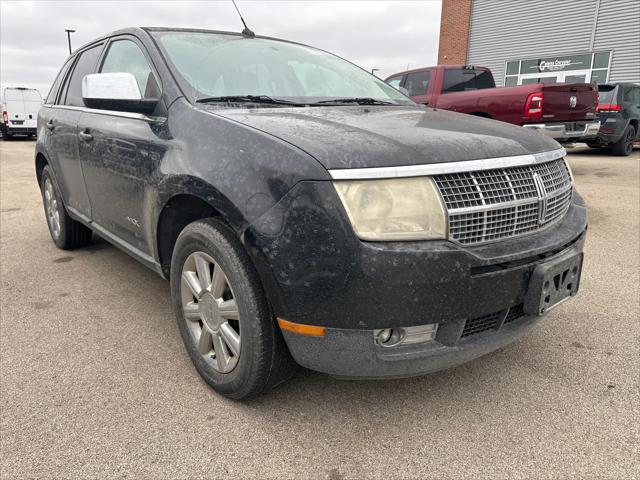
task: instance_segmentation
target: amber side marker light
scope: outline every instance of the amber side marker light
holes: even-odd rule
[[[278,323],[281,329],[293,332],[298,334],[310,336],[324,336],[326,333],[326,328],[317,326],[294,323],[278,317]]]

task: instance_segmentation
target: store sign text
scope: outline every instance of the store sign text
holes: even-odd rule
[[[557,71],[565,69],[567,67],[572,65],[571,60],[560,60],[556,59],[553,61],[541,61],[539,64],[539,69],[541,72],[546,71]]]

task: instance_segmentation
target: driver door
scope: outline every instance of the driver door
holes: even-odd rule
[[[143,212],[148,206],[150,189],[154,188],[152,181],[166,149],[166,141],[158,137],[152,128],[154,124],[153,119],[144,114],[127,112],[86,109],[78,121],[79,149],[86,186],[91,203],[93,221],[98,230],[103,230],[146,255],[150,255],[153,247],[152,237],[155,226],[147,224]],[[158,83],[142,46],[131,35],[111,39],[98,72],[103,73],[125,72],[133,74],[143,97],[159,97]]]

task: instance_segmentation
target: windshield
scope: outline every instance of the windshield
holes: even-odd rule
[[[214,33],[163,31],[154,34],[186,93],[195,101],[220,97],[243,96],[264,97],[298,103],[311,104],[323,101],[341,99],[366,99],[402,105],[413,105],[412,101],[393,88],[362,69],[332,54],[313,48],[281,41]]]

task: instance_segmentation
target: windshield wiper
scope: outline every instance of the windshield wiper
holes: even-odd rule
[[[353,103],[361,105],[397,105],[396,103],[380,100],[374,98],[366,97],[356,97],[352,98],[339,98],[320,101],[314,104],[344,104]]]
[[[206,97],[200,98],[196,100],[196,103],[255,103],[270,104],[293,105],[305,105],[302,104],[285,100],[272,98],[266,95],[237,95],[233,96],[228,96]]]

